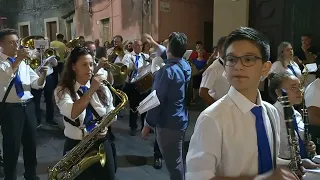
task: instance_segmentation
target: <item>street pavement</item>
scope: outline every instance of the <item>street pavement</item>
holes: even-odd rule
[[[129,129],[128,124],[128,117],[129,111],[126,109],[121,112],[122,117],[118,117],[118,121],[112,123],[113,131],[116,137],[115,144],[116,144],[118,159],[118,170],[116,176],[118,180],[169,180],[165,165],[159,170],[155,170],[152,165],[153,163],[153,150],[154,134],[152,134],[148,140],[143,140],[139,132],[138,132],[136,136],[131,136],[127,133]],[[55,113],[55,121],[58,122],[61,128],[53,128],[44,123],[38,130],[38,142],[37,151],[38,167],[37,171],[41,180],[47,180],[47,169],[61,159],[62,155],[64,141],[62,117],[57,110]],[[190,112],[190,124],[186,136],[186,141],[189,141],[192,134],[195,122],[200,112],[199,108],[194,108]],[[23,180],[23,175],[24,169],[23,165],[22,148],[18,161],[18,170],[19,180]],[[44,103],[41,107],[45,107]],[[43,114],[45,114],[45,109]],[[0,140],[2,141],[2,136]]]

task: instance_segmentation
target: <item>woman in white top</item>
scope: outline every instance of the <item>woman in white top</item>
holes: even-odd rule
[[[83,139],[86,134],[90,133],[96,122],[95,120],[113,110],[114,108],[112,101],[112,97],[111,93],[107,87],[101,85],[101,78],[93,77],[93,73],[94,65],[92,56],[90,55],[90,51],[86,48],[76,48],[72,50],[66,63],[62,77],[59,85],[54,92],[57,105],[60,110],[60,112],[64,117],[64,123],[65,127],[64,132],[66,139],[63,152],[65,154],[78,144]],[[90,151],[94,150],[103,142],[105,153],[108,160],[103,168],[98,162],[79,175],[76,179],[87,180],[93,179],[114,180],[115,178],[115,159],[113,155],[115,152],[113,147],[106,136],[107,130],[106,128],[105,131],[100,133],[100,138],[95,145]]]
[[[273,63],[271,67],[270,72],[277,73],[283,72],[287,72],[293,75],[294,75],[300,79],[301,77],[301,71],[297,63],[293,61],[293,54],[294,56],[292,45],[288,42],[282,42],[278,47],[278,54],[277,61]]]
[[[280,117],[280,147],[279,158],[283,159],[288,161],[282,161],[289,164],[290,156],[291,156],[289,148],[287,133],[284,115],[283,107],[277,99],[281,96],[280,89],[284,89],[287,91],[289,100],[292,105],[296,105],[301,104],[302,100],[302,90],[300,87],[300,80],[295,76],[287,72],[280,73],[273,73],[269,74],[270,83],[269,90],[269,94],[271,99],[272,99]],[[299,140],[300,154],[302,158],[302,162],[304,167],[308,169],[312,169],[320,167],[320,166],[307,159],[307,151],[314,153],[316,148],[314,143],[311,140],[306,146],[304,143],[304,125],[303,120],[301,115],[298,111],[293,108],[294,112],[294,118],[293,116],[297,138]]]

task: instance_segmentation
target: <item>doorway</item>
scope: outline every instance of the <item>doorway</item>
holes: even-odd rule
[[[53,22],[48,22],[46,23],[47,31],[47,36],[50,40],[51,41],[56,39],[57,29],[57,22],[55,21],[51,21]]]
[[[204,48],[208,53],[212,53],[213,45],[213,22],[204,22]]]
[[[28,21],[29,22],[24,22],[18,23],[18,29],[19,37],[22,38],[29,36],[30,36],[31,32],[30,31],[30,22]]]

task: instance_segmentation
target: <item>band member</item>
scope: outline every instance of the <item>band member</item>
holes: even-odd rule
[[[97,118],[102,116],[114,109],[112,95],[108,88],[101,85],[100,78],[94,77],[92,79],[94,66],[93,65],[93,58],[90,53],[86,48],[79,47],[72,50],[68,60],[61,80],[59,85],[55,91],[55,97],[57,105],[61,113],[64,117],[64,122],[65,128],[64,133],[66,137],[63,153],[65,154],[78,144],[84,137],[86,133],[90,133],[90,129]],[[97,148],[99,144],[103,143],[105,152],[107,159],[105,167],[101,167],[99,163],[95,164],[80,175],[77,179],[82,179],[86,180],[95,179],[106,179],[115,180],[115,159],[113,156],[113,152],[111,144],[106,137],[107,129],[99,135],[102,137],[98,140],[93,148]],[[86,131],[83,131],[82,127],[85,127]]]
[[[114,81],[113,74],[109,71],[105,70],[104,67],[106,68],[110,68],[110,67],[106,58],[102,57],[99,61],[97,61],[96,56],[96,47],[94,43],[95,42],[90,41],[86,41],[85,43],[85,47],[87,47],[91,52],[92,57],[93,55],[94,63],[94,74],[96,74],[99,70],[99,74],[104,74],[106,78],[107,76],[107,81],[112,85]],[[116,140],[115,139],[115,137],[112,131],[112,129],[110,125],[108,131],[109,139],[112,141]]]
[[[64,42],[63,44],[64,37],[65,36],[61,34],[57,34],[56,39],[50,43],[50,47],[53,48],[58,52],[59,56],[58,60],[58,64],[55,68],[54,66],[54,71],[53,75],[55,79],[55,86],[57,86],[59,80],[59,76],[62,73],[65,61],[65,55],[67,48],[65,44]]]
[[[308,112],[310,120],[309,130],[312,137],[312,140],[316,143],[317,149],[317,154],[320,154],[320,103],[319,99],[320,95],[320,81],[319,76],[320,78],[320,74],[319,66],[316,74],[317,78],[317,79],[307,86],[304,96],[305,100],[306,107],[308,108]]]
[[[42,122],[41,121],[41,109],[40,107],[42,92],[44,92],[44,95],[46,107],[46,122],[47,124],[55,127],[59,125],[54,121],[54,110],[53,93],[56,86],[55,78],[53,72],[53,68],[57,66],[59,64],[58,63],[57,59],[53,56],[52,56],[47,59],[44,59],[48,62],[46,64],[48,67],[46,82],[44,89],[32,89],[31,92],[34,97],[35,108],[35,112],[37,119],[37,123],[38,127],[40,127]],[[40,58],[40,53],[36,55]],[[39,74],[39,70],[35,71]]]
[[[293,49],[291,44],[287,42],[282,42],[278,47],[278,54],[277,61],[273,63],[271,67],[270,72],[278,73],[283,72],[287,72],[295,76],[300,79],[301,77],[301,71],[298,64],[297,63],[293,61]]]
[[[114,63],[115,62],[122,62],[122,60],[124,56],[124,54],[118,55],[116,55],[113,51],[115,47],[121,47],[123,42],[123,37],[119,35],[116,35],[113,39],[113,47],[107,50],[107,55],[111,55],[112,56],[106,58],[112,58],[108,60],[112,62]],[[123,46],[122,48],[124,48]]]
[[[138,112],[135,112],[135,111],[139,104],[149,93],[149,92],[144,93],[142,94],[135,88],[135,84],[130,82],[135,78],[136,78],[141,68],[148,64],[147,59],[149,59],[149,55],[142,53],[142,48],[143,44],[141,40],[134,40],[133,45],[133,50],[130,54],[126,54],[123,59],[122,61],[128,68],[128,69],[132,70],[132,73],[130,73],[128,78],[124,86],[124,91],[128,96],[129,100],[130,110],[129,124],[130,130],[129,134],[132,136],[136,135],[137,126]],[[142,113],[144,114],[141,114],[141,130],[143,127],[146,113]]]
[[[292,105],[296,105],[301,104],[302,100],[302,90],[300,87],[300,80],[294,75],[290,73],[286,72],[280,73],[273,73],[269,74],[270,83],[269,90],[270,98],[272,99],[280,117],[280,150],[279,157],[285,161],[287,166],[290,162],[290,157],[291,157],[289,144],[288,143],[287,130],[284,117],[283,107],[277,99],[281,96],[280,89],[285,89],[288,95],[289,100]],[[310,169],[314,169],[320,167],[320,165],[317,165],[307,158],[307,152],[315,153],[316,148],[315,143],[311,141],[305,145],[304,140],[304,123],[301,115],[298,111],[293,108],[294,114],[293,121],[294,119],[295,128],[294,126],[296,132],[300,150],[300,155],[302,159],[302,164],[304,168]]]
[[[279,168],[272,172],[275,163],[279,148],[280,139],[279,134],[279,116],[276,109],[269,103],[262,101],[258,88],[261,77],[266,77],[271,67],[270,56],[270,46],[266,38],[259,32],[251,28],[243,27],[233,31],[227,38],[224,47],[224,55],[226,76],[231,86],[226,96],[225,96],[211,105],[201,113],[197,120],[191,140],[187,157],[187,180],[191,180],[195,179],[199,180],[236,179],[251,179],[258,178],[262,176],[266,179],[298,179],[294,174],[287,170]],[[271,175],[265,174],[271,171]]]
[[[167,56],[166,65],[159,70],[155,74],[152,90],[156,90],[157,96],[160,102],[160,105],[148,111],[145,125],[142,131],[142,137],[145,138],[149,135],[151,128],[156,128],[156,136],[158,144],[170,175],[171,180],[185,180],[185,163],[183,157],[183,151],[184,137],[188,124],[188,111],[186,105],[186,92],[188,84],[191,78],[191,68],[188,62],[182,58],[186,51],[187,43],[187,38],[185,34],[173,32],[169,37],[169,43],[167,49]]]
[[[94,42],[94,43],[96,47],[96,57],[99,58],[106,57],[106,48],[101,46],[100,45],[100,41],[99,39],[95,39]]]
[[[23,154],[25,169],[24,176],[26,180],[34,180],[39,179],[36,175],[37,158],[36,157],[36,131],[37,125],[34,106],[32,102],[33,97],[31,93],[31,88],[39,89],[44,87],[48,68],[47,66],[42,66],[40,78],[23,60],[30,54],[24,49],[17,50],[19,46],[19,39],[16,30],[10,29],[4,29],[0,31],[0,45],[2,48],[2,52],[0,56],[0,74],[1,79],[0,81],[2,90],[0,92],[1,100],[3,98],[8,86],[10,80],[12,79],[13,85],[7,97],[1,117],[3,140],[4,172],[6,180],[14,180],[17,178],[16,171],[16,167],[20,150],[20,142],[23,147]]]
[[[218,42],[217,45],[218,52],[219,56],[217,58],[205,71],[202,75],[202,78],[200,86],[199,95],[202,99],[207,105],[210,105],[225,95],[226,95],[230,87],[229,83],[223,74],[225,72],[224,67],[224,60],[220,57],[223,53],[223,45],[225,41],[226,37],[221,37]]]

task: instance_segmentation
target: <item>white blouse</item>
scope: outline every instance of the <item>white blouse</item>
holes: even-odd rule
[[[71,114],[74,102],[71,97],[70,93],[67,89],[61,92],[61,87],[59,86],[55,89],[54,93],[56,101],[56,103],[62,115],[71,120],[74,121],[77,119],[79,119],[81,125],[83,125],[86,114],[86,110],[83,111],[79,116],[75,118],[71,118]],[[115,109],[113,105],[113,98],[111,93],[108,87],[104,86],[103,86],[106,92],[107,100],[107,106],[103,105],[98,97],[97,93],[94,93],[91,98],[90,103],[95,110],[101,117],[105,115],[114,109]],[[82,130],[78,127],[76,127],[65,121],[64,122],[65,127],[64,132],[65,136],[72,139],[78,140],[82,140],[83,136]],[[77,93],[81,86],[77,81],[74,86],[74,91],[76,94],[76,99],[80,99],[79,95]],[[86,85],[89,89],[90,87],[90,82],[89,81]],[[102,134],[106,134],[106,130],[105,132]],[[57,95],[61,95],[61,99],[60,96]],[[116,120],[116,116],[115,119],[113,120]],[[93,118],[96,119],[96,117]]]
[[[273,63],[270,70],[270,73],[276,73],[287,72],[293,75],[297,74],[296,75],[298,79],[299,78],[300,79],[302,75],[299,66],[296,62],[292,61],[291,60],[290,64],[293,68],[295,72],[295,74],[288,68],[287,67],[283,67],[282,63],[279,61],[277,61]]]

